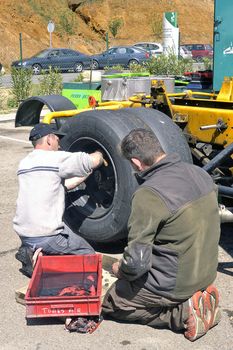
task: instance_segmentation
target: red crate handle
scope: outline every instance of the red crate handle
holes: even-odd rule
[[[70,308],[74,308],[74,305],[72,304],[58,304],[56,305],[50,305],[50,308],[53,309],[61,309]]]

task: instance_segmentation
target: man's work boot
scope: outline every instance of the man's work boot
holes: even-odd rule
[[[206,302],[203,294],[201,291],[197,291],[192,297],[187,300],[188,306],[188,317],[186,321],[185,322],[185,329],[184,335],[188,340],[193,341],[194,341],[202,336],[206,334],[209,328],[207,320],[205,318],[205,310],[206,306],[205,304]]]
[[[221,318],[221,314],[218,306],[219,304],[219,295],[218,291],[216,287],[212,285],[211,285],[207,287],[207,289],[203,292],[203,296],[205,300],[205,304],[206,308],[205,313],[205,317],[208,323],[208,327],[209,329],[213,327],[218,324]]]
[[[34,253],[33,249],[23,245],[22,244],[18,251],[15,255],[15,258],[22,263],[22,268],[19,270],[28,277],[30,277],[32,276],[33,268],[32,260],[33,254]]]

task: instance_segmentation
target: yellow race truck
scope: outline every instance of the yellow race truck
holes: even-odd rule
[[[80,151],[92,152],[97,149],[102,150],[108,163],[107,167],[103,166],[93,172],[85,183],[67,193],[66,204],[65,220],[75,231],[80,233],[88,240],[98,242],[114,242],[127,236],[127,222],[130,211],[130,203],[132,194],[138,186],[130,163],[122,158],[119,153],[118,146],[125,135],[133,129],[142,127],[152,130],[158,138],[165,152],[178,152],[184,161],[191,162],[203,167],[213,178],[219,189],[219,202],[228,208],[231,204],[233,196],[233,179],[232,175],[233,165],[232,155],[233,151],[233,83],[232,78],[226,78],[218,94],[212,93],[185,91],[181,93],[167,94],[162,81],[152,79],[151,86],[151,92],[148,96],[141,94],[133,96],[126,101],[117,101],[99,102],[90,97],[90,107],[84,110],[77,110],[73,103],[65,97],[56,95],[32,97],[22,102],[17,111],[15,122],[15,126],[32,126],[41,120],[41,111],[45,105],[50,111],[42,120],[46,123],[55,122],[58,129],[62,130],[66,135],[61,142],[62,149],[73,152]],[[226,209],[228,221],[232,221],[232,216],[230,209]]]

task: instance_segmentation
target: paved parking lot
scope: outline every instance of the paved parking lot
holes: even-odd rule
[[[139,350],[154,350],[175,349],[184,350],[188,349],[203,350],[217,349],[226,350],[233,350],[232,334],[233,330],[233,235],[231,226],[223,227],[219,253],[219,269],[216,284],[220,290],[221,298],[222,322],[204,337],[193,343],[186,340],[182,334],[175,334],[168,330],[157,330],[146,326],[118,323],[110,321],[103,321],[99,328],[91,335],[65,332],[63,323],[55,320],[35,320],[31,326],[26,324],[24,306],[15,302],[15,290],[27,284],[28,278],[22,275],[19,271],[20,264],[14,257],[20,242],[12,228],[12,219],[14,215],[17,192],[17,181],[16,172],[18,163],[31,149],[31,145],[27,140],[29,128],[24,127],[15,129],[13,121],[0,122],[0,154],[1,160],[0,177],[1,197],[0,216],[1,230],[0,261],[0,301],[1,305],[0,332],[0,350],[18,349],[39,350],[65,349],[100,350],[110,349]]]

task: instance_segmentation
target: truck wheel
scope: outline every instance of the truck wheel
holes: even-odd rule
[[[171,153],[175,152],[179,154],[182,160],[186,162],[192,163],[192,157],[190,149],[181,128],[176,125],[168,116],[161,112],[153,109],[135,108],[126,108],[124,112],[139,119],[148,126],[154,133],[157,137],[165,153]]]
[[[64,219],[67,223],[75,232],[79,232],[82,236],[88,240],[98,242],[106,242],[118,240],[127,236],[127,222],[130,212],[130,202],[132,194],[137,186],[136,180],[132,174],[132,169],[128,161],[123,159],[118,150],[118,146],[125,135],[133,129],[139,127],[136,120],[133,117],[125,118],[124,111],[90,111],[82,113],[77,116],[70,119],[62,125],[61,129],[68,134],[61,141],[61,148],[71,152],[80,151],[85,151],[90,153],[98,149],[102,150],[108,163],[107,167],[103,166],[95,170],[91,176],[82,184],[78,188],[67,193],[65,215]]]
[[[102,242],[112,242],[127,237],[127,223],[130,212],[130,204],[132,195],[138,185],[133,174],[133,170],[129,162],[121,157],[118,147],[121,141],[132,129],[139,128],[151,129],[156,134],[156,124],[161,124],[161,120],[165,123],[165,130],[168,123],[174,126],[174,134],[176,134],[176,141],[171,150],[176,152],[176,145],[186,141],[182,138],[180,143],[177,131],[177,126],[165,115],[157,111],[143,108],[137,109],[123,109],[115,111],[107,110],[98,110],[85,112],[68,120],[62,126],[60,130],[67,134],[61,141],[61,145],[62,149],[72,152],[83,151],[90,153],[98,149],[102,150],[108,163],[107,167],[103,166],[95,170],[91,176],[82,184],[77,188],[68,192],[66,198],[66,209],[64,219],[71,228],[89,241]],[[165,131],[159,139],[165,144],[172,135],[168,135]],[[163,119],[158,119],[158,114]],[[178,152],[182,150],[178,146]],[[190,156],[184,156],[186,160]],[[153,127],[150,128],[149,121]],[[143,116],[147,116],[144,120]],[[158,125],[159,133],[160,129]]]

